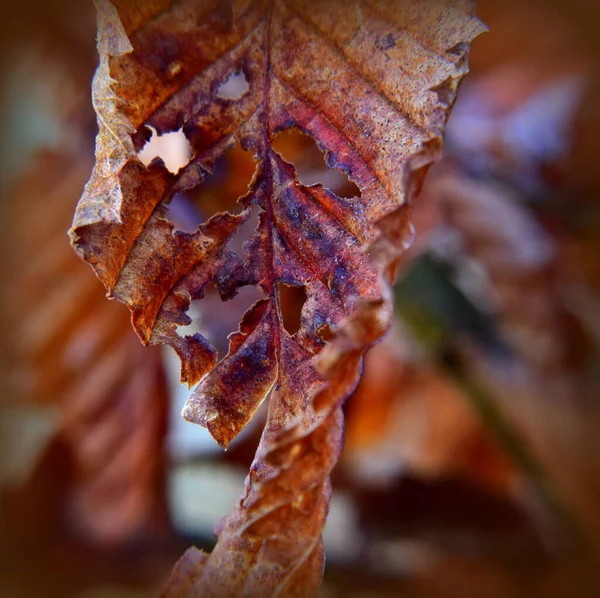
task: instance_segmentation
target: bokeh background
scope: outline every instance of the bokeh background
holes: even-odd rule
[[[600,23],[595,1],[480,0],[478,13],[491,30],[473,42],[471,65],[448,126],[444,158],[431,171],[413,213],[417,239],[398,267],[396,324],[387,338],[368,353],[363,381],[345,406],[347,441],[333,478],[334,496],[325,534],[327,566],[321,597],[491,598],[600,596],[600,151]],[[103,287],[70,248],[66,234],[76,202],[92,168],[96,124],[88,93],[96,64],[94,11],[90,1],[63,0],[43,3],[2,3],[0,46],[1,90],[2,360],[0,411],[0,595],[8,597],[133,598],[157,595],[175,561],[189,544],[211,549],[214,524],[230,511],[240,492],[260,434],[263,412],[224,454],[201,428],[179,418],[188,391],[179,387],[176,358],[163,350],[142,347],[132,330],[125,306],[105,300]],[[254,163],[239,150],[222,159],[208,184],[196,193],[178,198],[172,212],[181,227],[194,226],[218,210],[230,208],[249,183]],[[292,134],[278,138],[280,152],[295,163],[303,183],[322,181],[342,196],[353,191],[345,177],[328,168],[311,138]],[[228,335],[255,297],[245,293],[223,303],[216,292],[194,307],[195,324],[224,354]],[[145,159],[186,160],[176,137],[145,148]],[[289,327],[297,325],[302,298],[291,293],[284,304]]]

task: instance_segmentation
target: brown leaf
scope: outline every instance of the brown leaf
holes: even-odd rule
[[[424,199],[434,201],[443,223],[453,228],[460,236],[464,255],[478,261],[485,270],[487,283],[483,286],[487,302],[497,317],[501,332],[511,347],[526,364],[543,377],[547,375],[570,375],[578,370],[584,360],[587,346],[584,333],[565,305],[556,246],[551,236],[534,217],[532,213],[516,202],[514,194],[497,185],[473,180],[452,168],[440,169],[428,183],[428,191],[424,191]]]
[[[164,438],[166,430],[167,400],[159,352],[141,348],[130,328],[125,308],[105,300],[101,288],[65,243],[65,232],[73,205],[91,169],[90,160],[82,160],[69,153],[39,152],[15,183],[6,199],[11,225],[6,240],[12,251],[10,266],[11,287],[5,298],[9,317],[3,327],[11,342],[8,384],[10,394],[26,404],[47,403],[56,406],[60,414],[58,426],[25,483],[15,491],[14,513],[23,525],[15,525],[17,535],[43,536],[49,526],[57,532],[52,538],[53,547],[74,533],[85,543],[113,548],[152,534],[166,534],[168,528],[164,490]],[[44,517],[45,504],[54,499],[58,502],[57,512]],[[65,479],[58,483],[47,472],[58,468]],[[65,452],[65,463],[56,461],[57,446]]]
[[[416,344],[401,336],[402,330],[397,327],[365,357],[365,370],[359,386],[345,406],[346,426],[345,441],[342,463],[360,484],[388,484],[408,471],[423,479],[450,477],[469,478],[478,485],[484,485],[498,493],[508,494],[515,482],[516,471],[469,404],[469,400],[458,386],[434,364],[424,358]]]
[[[390,266],[411,238],[407,206],[430,164],[439,157],[441,134],[460,79],[466,71],[467,44],[482,30],[468,2],[359,0],[345,5],[335,1],[209,2],[189,0],[142,3],[98,1],[100,66],[92,90],[99,123],[96,166],[77,209],[71,234],[76,251],[91,264],[112,295],[130,306],[134,328],[145,344],[170,344],[182,359],[181,381],[197,385],[183,412],[186,419],[206,426],[221,445],[227,446],[270,394],[269,418],[240,503],[221,527],[218,543],[193,589],[200,595],[304,595],[315,591],[323,561],[320,536],[328,505],[328,475],[337,458],[341,441],[341,402],[356,385],[362,353],[385,332],[391,319]],[[179,193],[193,190],[209,178],[216,160],[237,146],[252,153],[257,165],[246,194],[238,199],[240,214],[216,213],[191,234],[178,230],[169,220],[169,203]],[[216,350],[199,334],[180,337],[176,327],[191,322],[186,313],[191,301],[202,298],[209,285],[215,285],[224,301],[246,285],[257,286],[264,296],[246,311],[238,330],[230,336],[229,352],[218,364]],[[316,141],[330,168],[343,172],[361,191],[356,197],[342,199],[320,184],[302,185],[294,167],[273,148],[278,133],[295,127]],[[163,134],[181,129],[192,147],[192,161],[174,175],[157,159],[146,169],[136,155],[149,137],[146,125]],[[304,288],[306,295],[299,331],[292,335],[286,330],[280,306],[281,284]],[[258,208],[258,223],[241,256],[234,248],[236,235]],[[230,77],[243,73],[247,87],[231,93]]]

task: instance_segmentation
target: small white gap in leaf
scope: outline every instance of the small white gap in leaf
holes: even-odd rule
[[[242,71],[238,71],[233,73],[221,84],[217,90],[217,97],[226,100],[235,100],[239,99],[249,91],[249,84],[244,72]]]
[[[175,131],[165,133],[161,135],[151,126],[147,125],[148,129],[152,131],[152,136],[140,151],[138,156],[142,163],[147,166],[157,157],[161,158],[167,168],[171,173],[175,174],[190,162],[192,155],[191,146],[182,129]]]

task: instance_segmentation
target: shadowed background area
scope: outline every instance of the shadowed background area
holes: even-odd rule
[[[478,14],[491,30],[473,42],[470,73],[462,86],[447,131],[444,159],[431,170],[413,214],[417,239],[397,267],[395,327],[367,356],[362,383],[345,405],[346,439],[341,460],[333,475],[334,494],[325,534],[327,561],[322,597],[433,597],[600,596],[596,571],[600,557],[600,296],[600,173],[596,163],[600,148],[598,10],[591,1],[479,1]],[[92,168],[96,123],[88,92],[97,60],[92,3],[65,1],[3,6],[1,45],[2,375],[0,411],[0,594],[4,596],[127,597],[156,596],[176,559],[190,543],[210,550],[214,542],[213,528],[237,500],[264,422],[264,409],[224,454],[203,428],[184,422],[179,415],[188,393],[178,385],[178,362],[172,353],[142,346],[132,330],[125,306],[105,300],[103,287],[70,248],[66,234],[77,201]],[[251,179],[255,164],[245,151],[235,149],[222,159],[205,185],[174,200],[169,216],[180,229],[191,230],[219,210],[233,210]],[[328,166],[313,140],[296,130],[277,137],[277,150],[296,166],[303,185],[320,181],[341,197],[354,195],[353,182]],[[227,349],[227,335],[258,297],[247,291],[224,303],[215,289],[191,308],[193,330],[200,330],[222,355]],[[173,171],[190,159],[185,135],[149,136],[140,157],[149,163],[158,154]],[[305,294],[287,286],[282,292],[286,330],[296,331]],[[244,92],[245,77],[236,75],[221,90],[228,98]]]

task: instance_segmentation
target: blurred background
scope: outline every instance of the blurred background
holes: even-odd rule
[[[325,534],[327,564],[322,597],[488,598],[600,596],[600,184],[600,38],[594,1],[480,0],[478,13],[491,30],[474,41],[470,74],[462,86],[447,131],[444,159],[432,169],[413,212],[417,238],[397,269],[395,329],[367,355],[363,382],[346,403],[346,441],[341,460],[333,475],[334,496]],[[133,598],[157,595],[175,561],[190,543],[211,550],[214,526],[236,502],[260,435],[263,411],[224,454],[203,429],[184,422],[179,415],[188,391],[178,385],[178,361],[169,352],[142,347],[131,328],[126,307],[106,300],[103,287],[70,248],[66,234],[77,201],[92,168],[96,124],[88,92],[96,64],[94,12],[90,2],[65,1],[2,7],[1,56],[2,365],[0,411],[0,595],[8,597]],[[173,204],[172,219],[192,228],[216,211],[229,208],[245,190],[255,166],[245,152],[233,151],[221,161],[207,185]],[[322,181],[341,196],[353,195],[346,177],[329,169],[311,138],[291,133],[278,138],[279,150],[297,165],[302,183]],[[226,303],[216,293],[192,308],[196,325],[224,355],[227,337],[255,297],[243,293]],[[161,147],[146,146],[143,159],[160,156],[187,161],[175,138]],[[290,293],[284,307],[291,327],[297,321],[303,298]]]

